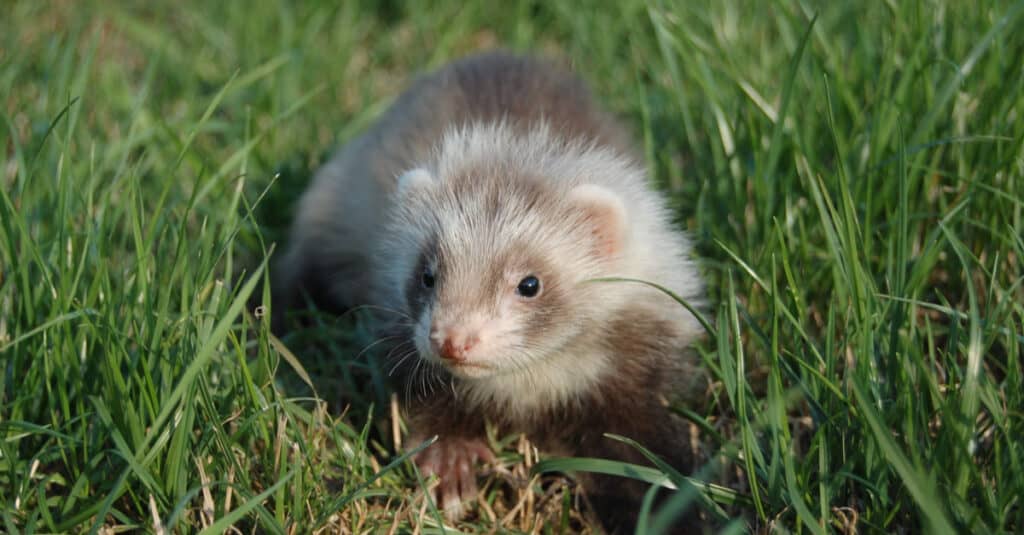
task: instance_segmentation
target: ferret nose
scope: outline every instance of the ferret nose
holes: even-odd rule
[[[467,353],[480,341],[477,336],[468,336],[462,333],[449,333],[443,334],[433,329],[430,337],[433,348],[440,357],[446,360],[457,362],[466,360]]]

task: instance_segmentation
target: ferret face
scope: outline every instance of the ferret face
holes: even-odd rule
[[[487,256],[482,258],[472,254],[452,256],[453,246],[445,242],[452,237],[440,236],[436,246],[425,251],[408,283],[409,308],[415,319],[413,338],[421,358],[444,366],[455,375],[464,378],[476,378],[526,370],[546,353],[555,350],[571,333],[558,319],[571,315],[572,301],[566,285],[572,282],[563,280],[544,255],[531,250],[525,241],[486,251],[476,251]]]
[[[563,350],[602,306],[589,297],[597,288],[580,285],[587,279],[606,275],[621,245],[622,209],[605,191],[591,186],[557,187],[527,178],[503,182],[497,189],[471,177],[446,177],[436,180],[427,174],[403,178],[417,183],[403,186],[401,195],[413,221],[430,221],[416,232],[418,243],[404,265],[409,266],[404,283],[405,306],[412,324],[412,337],[421,358],[444,367],[462,379],[478,379],[514,373],[543,373],[543,363],[552,355]]]

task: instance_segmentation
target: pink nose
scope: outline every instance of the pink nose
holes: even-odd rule
[[[450,333],[446,336],[441,336],[439,332],[433,331],[431,337],[431,341],[434,349],[441,358],[452,361],[457,362],[466,360],[467,354],[480,340],[475,336],[467,336],[456,333]]]

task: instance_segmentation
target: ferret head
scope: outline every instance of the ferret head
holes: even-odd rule
[[[470,380],[515,374],[544,374],[544,364],[567,350],[571,343],[613,305],[603,299],[611,285],[587,284],[588,279],[615,274],[627,240],[627,218],[623,202],[608,188],[581,180],[559,180],[537,175],[520,161],[477,161],[475,165],[442,166],[438,169],[415,169],[400,176],[397,194],[398,220],[394,231],[400,238],[389,255],[396,271],[391,279],[411,326],[413,341],[421,358],[445,368],[454,376]],[[578,366],[594,368],[580,361]]]

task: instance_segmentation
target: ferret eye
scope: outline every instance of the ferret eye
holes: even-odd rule
[[[435,277],[433,272],[430,267],[424,267],[421,277],[421,282],[423,287],[427,289],[432,289],[435,285]]]
[[[532,275],[530,275],[520,281],[516,289],[518,294],[524,297],[530,298],[534,297],[539,293],[540,287],[540,282],[538,278]]]

